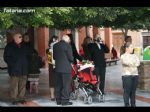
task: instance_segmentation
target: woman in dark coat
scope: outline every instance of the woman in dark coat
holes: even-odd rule
[[[25,33],[23,36],[23,41],[28,50],[27,49],[28,53],[28,59],[30,59],[30,56],[29,56],[32,52],[33,51],[33,47],[30,41],[30,37],[29,37],[28,33]],[[30,83],[27,79],[26,88],[28,91],[30,87]]]
[[[73,64],[77,64],[77,59],[80,61],[84,60],[83,59],[79,54],[77,51],[73,38],[73,35],[71,34],[67,34],[70,38],[70,42],[73,54],[74,59]]]
[[[81,56],[85,59],[83,60],[91,60],[91,55],[89,47],[92,45],[92,38],[87,36],[88,37],[85,37],[83,41],[82,48],[81,47],[80,52]]]
[[[33,85],[35,85],[36,94],[37,92],[38,94],[38,90],[39,80],[40,69],[42,66],[41,65],[42,61],[40,56],[38,56],[38,52],[34,49],[32,49],[31,53],[30,51],[28,62],[29,60],[28,64],[29,62],[29,67],[28,68],[29,72],[28,76],[28,80],[30,84],[30,93],[32,93]]]

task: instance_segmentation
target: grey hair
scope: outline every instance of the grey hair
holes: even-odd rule
[[[70,39],[68,35],[64,35],[62,36],[62,40],[63,40],[68,43],[69,41],[70,43]]]

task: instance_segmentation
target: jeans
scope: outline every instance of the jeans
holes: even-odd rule
[[[130,76],[125,75],[127,76],[122,76],[122,80],[124,92],[123,96],[124,100],[125,107],[126,106],[136,106],[135,102],[136,103],[135,97],[136,95],[136,90],[138,83],[138,78],[140,78],[136,75],[128,75]],[[129,104],[129,100],[130,98],[130,102]]]

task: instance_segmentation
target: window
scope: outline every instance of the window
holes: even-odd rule
[[[143,48],[144,48],[148,46],[150,46],[150,36],[143,36]]]
[[[143,49],[148,46],[150,46],[150,32],[142,32],[143,40]]]

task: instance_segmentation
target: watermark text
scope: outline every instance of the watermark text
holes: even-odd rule
[[[15,8],[17,9],[9,8],[5,8],[4,7],[3,12],[8,13],[35,13],[35,9],[23,9]]]

